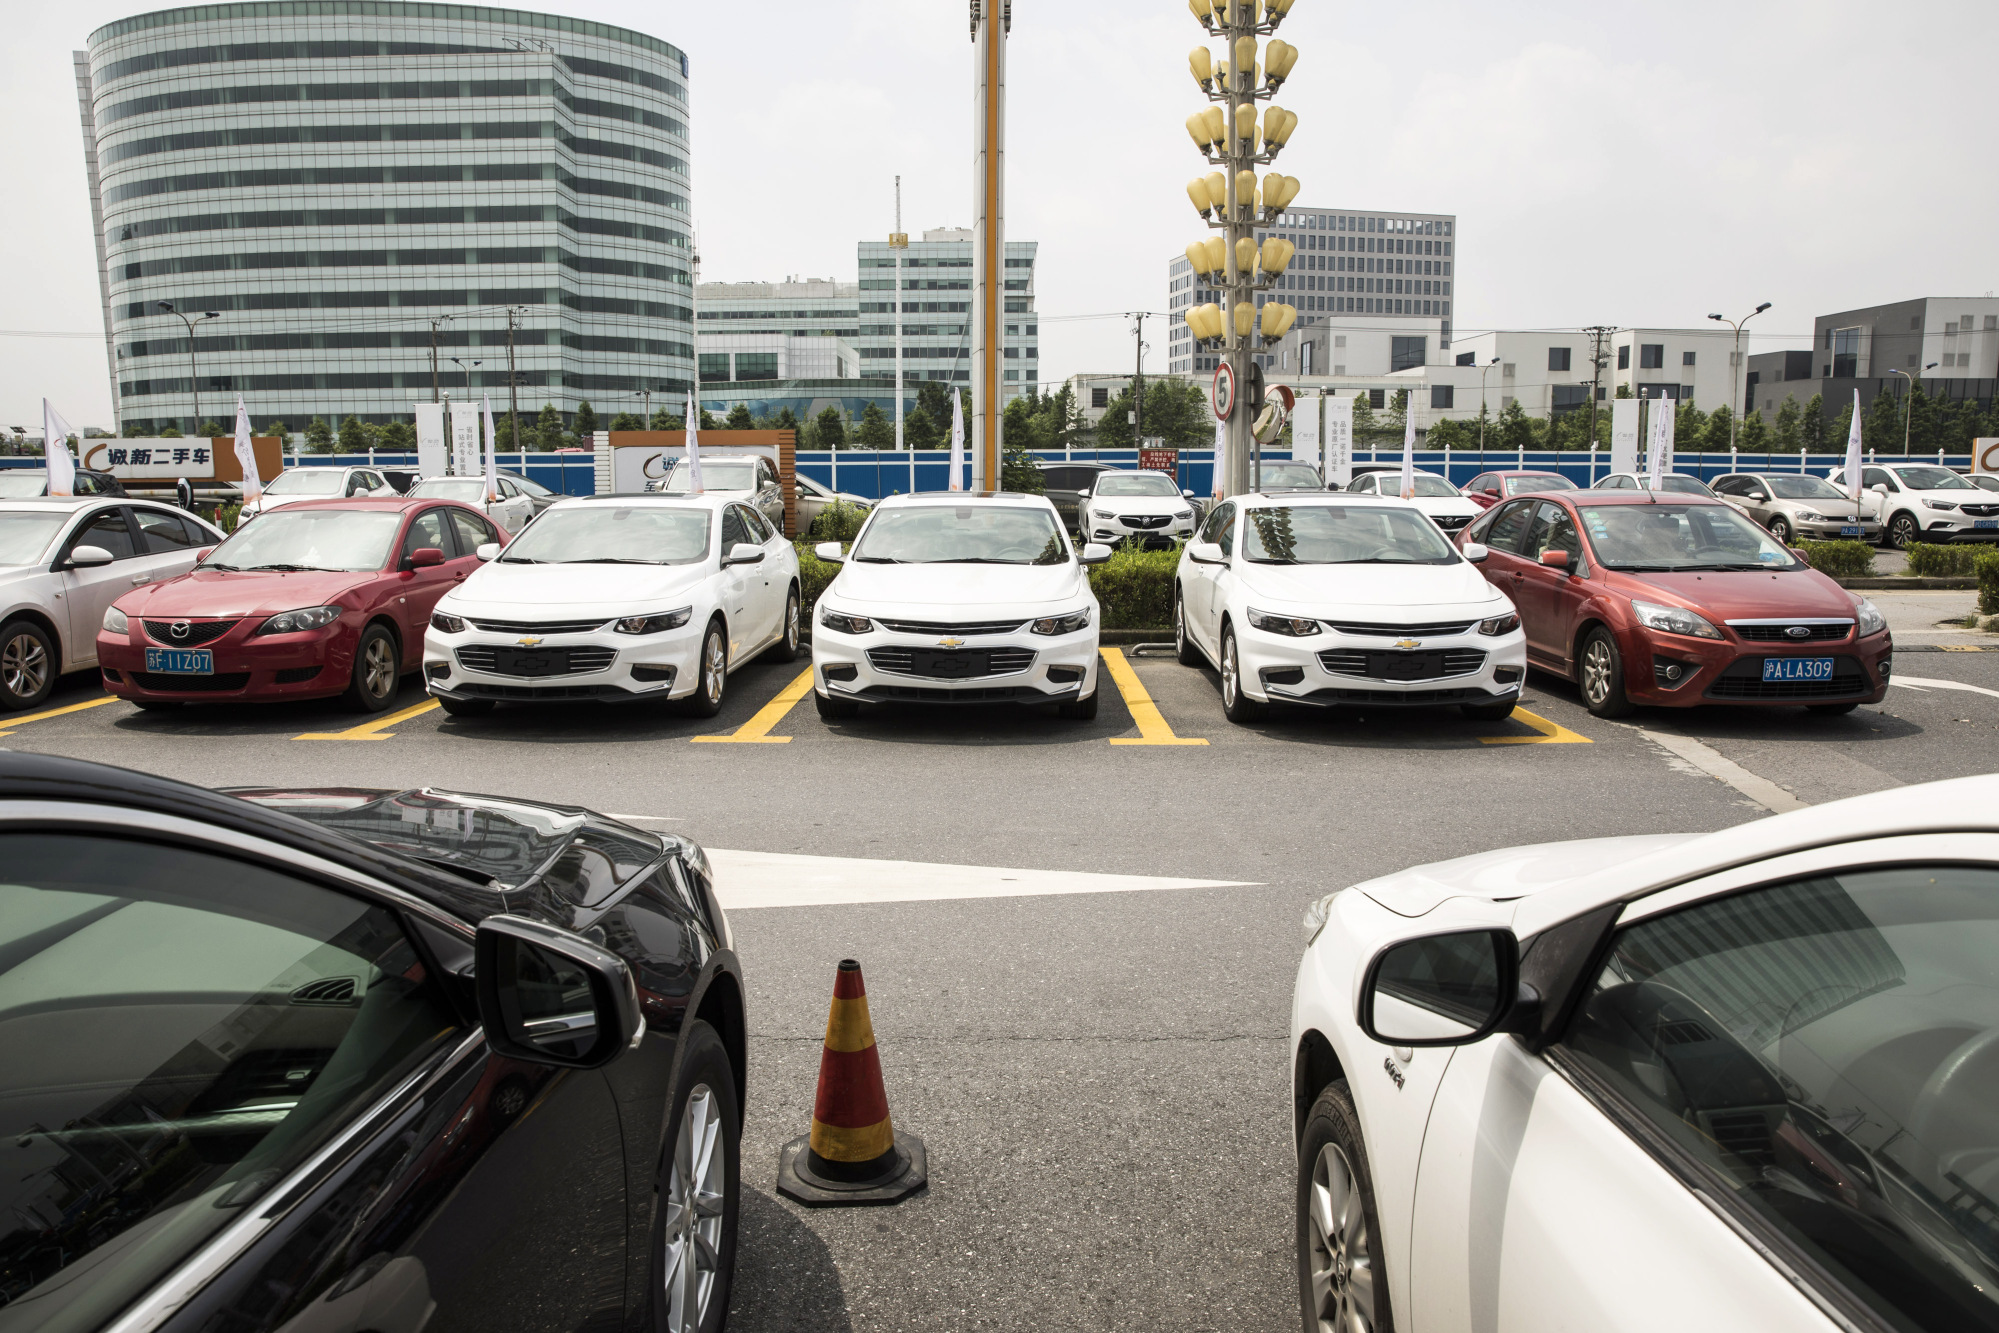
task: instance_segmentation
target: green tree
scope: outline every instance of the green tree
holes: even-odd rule
[[[1936,402],[1923,388],[1920,380],[1913,380],[1903,407],[1907,418],[1906,435],[1908,453],[1918,454],[1934,452],[1939,446],[1937,439],[1939,422]]]
[[[1675,412],[1674,437],[1676,450],[1699,450],[1704,434],[1707,418],[1690,399],[1678,402]]]
[[[334,442],[331,428],[323,417],[314,416],[308,424],[304,432],[306,452],[317,454],[331,454],[334,450]]]
[[[545,402],[539,412],[529,438],[533,449],[544,452],[552,452],[563,447],[565,443],[565,434],[561,414],[552,402]]]
[[[1133,425],[1130,418],[1135,406],[1130,387],[1126,385],[1107,405],[1096,427],[1096,446],[1101,449],[1128,449],[1134,447]]]
[[[1903,453],[1903,421],[1902,404],[1884,386],[1863,414],[1863,443],[1865,448],[1877,454]],[[1846,438],[1843,432],[1836,443],[1843,447]]]
[[[926,412],[942,431],[948,432],[951,415],[951,388],[940,381],[924,381],[917,386],[917,407]]]
[[[1497,417],[1496,447],[1503,451],[1514,452],[1533,448],[1535,443],[1533,423],[1526,415],[1519,401],[1517,397],[1506,404]]]
[[[721,425],[715,419],[709,409],[704,406],[700,410],[699,430],[710,431],[722,429]]]
[[[350,454],[362,453],[366,451],[367,445],[366,433],[362,424],[355,415],[351,414],[340,423],[338,440],[340,452]]]
[[[937,425],[926,410],[920,405],[911,409],[905,416],[904,427],[905,442],[911,450],[929,450],[938,448],[945,442]]]
[[[594,444],[593,436],[598,429],[597,417],[591,405],[586,401],[581,401],[574,415],[572,425],[575,443],[580,447],[589,448]]]
[[[788,430],[796,433],[801,431],[801,424],[789,406],[783,406],[771,421],[771,428],[780,431]],[[802,437],[795,439],[795,445],[803,445]]]
[[[1689,447],[1708,452],[1725,452],[1729,450],[1734,419],[1732,409],[1725,404],[1716,408],[1705,423],[1698,444],[1686,437],[1678,436],[1676,422],[1676,439],[1684,441],[1683,447]]]
[[[1762,414],[1753,410],[1746,413],[1738,432],[1738,447],[1742,453],[1764,453],[1770,450],[1771,436]]]
[[[212,418],[202,424],[197,437],[211,439],[228,436],[233,437],[233,427],[226,427],[220,422]]]
[[[678,430],[683,428],[682,418],[670,410],[668,406],[663,405],[653,411],[650,421],[649,429],[657,431]]]
[[[1796,397],[1787,397],[1777,411],[1771,445],[1772,451],[1786,453],[1799,453],[1803,447],[1802,414]]]
[[[1143,404],[1143,426],[1146,436],[1162,438],[1168,447],[1183,449],[1210,447],[1213,439],[1213,422],[1205,395],[1197,384],[1176,376],[1146,381]],[[1059,443],[1051,431],[1050,446]]]
[[[158,433],[158,438],[183,438],[183,434],[176,424],[170,423]]]
[[[1475,449],[1477,444],[1476,423],[1446,418],[1435,421],[1428,427],[1423,439],[1423,446],[1427,448],[1460,451]]]
[[[1357,445],[1362,441],[1370,441],[1377,431],[1376,420],[1373,409],[1370,391],[1363,389],[1356,392],[1352,411],[1353,435]]]
[[[751,411],[746,403],[739,402],[732,406],[725,418],[723,429],[732,430],[750,430],[756,428]]]
[[[612,421],[608,429],[614,432],[639,431],[644,429],[644,425],[638,414],[628,411],[621,411]]]
[[[1391,436],[1397,443],[1404,437],[1407,427],[1407,418],[1410,402],[1410,391],[1406,388],[1396,390],[1389,399],[1379,427],[1384,435]]]
[[[869,400],[865,406],[853,437],[855,447],[875,450],[892,449],[894,444],[893,424],[877,402]]]
[[[1846,448],[1853,422],[1854,406],[1849,401],[1841,407],[1830,428],[1824,431],[1822,445],[1823,449],[1843,453]],[[1863,448],[1865,448],[1864,427],[1863,422]]]
[[[1003,446],[1009,449],[1016,446],[1026,451],[1049,447],[1046,432],[1046,420],[1039,411],[1040,403],[1027,395],[1010,400],[1003,412],[1001,430]]]
[[[269,423],[260,431],[253,431],[253,435],[275,436],[284,444],[289,444],[290,429],[283,420],[277,420]]]
[[[814,441],[817,448],[831,450],[847,448],[845,423],[839,408],[828,404],[817,416],[814,422]]]
[[[1799,443],[1801,452],[1824,452],[1827,440],[1823,398],[1821,394],[1814,394],[1807,402],[1802,411],[1799,424]],[[1843,446],[1844,440],[1843,433],[1840,437]]]

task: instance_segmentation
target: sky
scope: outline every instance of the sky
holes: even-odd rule
[[[1300,206],[1452,213],[1458,217],[1456,328],[1684,327],[1774,302],[1751,326],[1753,351],[1808,346],[1815,315],[1915,296],[1984,295],[1999,287],[1991,236],[1999,191],[1982,104],[1999,5],[1934,2],[1887,10],[1857,3],[1558,3],[1378,5],[1298,0],[1280,33],[1302,53],[1278,101],[1301,119],[1277,167],[1301,179]],[[894,176],[902,175],[904,230],[970,225],[973,63],[965,0],[775,0],[718,6],[570,0],[544,6],[657,34],[689,52],[694,207],[707,280],[855,279],[855,242],[894,230]],[[1185,62],[1204,35],[1182,0],[1015,0],[1008,70],[1007,238],[1037,241],[1042,381],[1133,365],[1132,311],[1165,311],[1165,263],[1206,231],[1184,197],[1185,180],[1205,169],[1181,123],[1204,104]],[[95,27],[147,7],[96,0],[51,5],[5,0],[9,40],[0,46],[0,170],[11,187],[0,214],[0,424],[38,431],[44,395],[77,427],[112,423],[71,56]],[[1147,371],[1165,369],[1165,317],[1146,322]]]

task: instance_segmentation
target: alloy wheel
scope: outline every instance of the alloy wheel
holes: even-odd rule
[[[704,644],[703,655],[703,674],[702,687],[706,701],[711,706],[719,706],[723,696],[726,667],[725,648],[720,630],[711,630]]]
[[[1313,1169],[1308,1208],[1309,1263],[1314,1317],[1323,1333],[1370,1333],[1374,1326],[1375,1307],[1371,1245],[1360,1191],[1349,1161],[1336,1143],[1323,1146]]]
[[[1582,685],[1586,700],[1592,705],[1600,705],[1608,698],[1612,672],[1610,646],[1602,638],[1592,639],[1585,651],[1582,672]]]
[[[1224,707],[1233,707],[1239,686],[1235,639],[1233,634],[1225,634],[1222,644],[1221,681]]]
[[[721,1243],[726,1197],[726,1147],[717,1095],[704,1083],[691,1091],[676,1141],[665,1209],[662,1263],[660,1270],[669,1333],[695,1333],[705,1324],[721,1263]]]
[[[787,648],[795,652],[799,645],[801,633],[800,620],[800,605],[798,596],[794,593],[787,600],[785,640]]]
[[[1780,544],[1789,544],[1790,536],[1790,530],[1787,522],[1781,518],[1773,520],[1770,526],[1770,531]]]
[[[1176,648],[1184,655],[1187,642],[1183,603],[1181,597],[1176,594],[1173,604],[1173,628]]]
[[[380,636],[371,640],[367,646],[364,662],[364,686],[371,696],[384,699],[394,690],[397,675],[394,648],[387,636]]]
[[[1897,549],[1905,549],[1915,540],[1914,523],[1909,515],[1897,515],[1891,523],[1889,529],[1890,544]]]
[[[19,631],[0,650],[0,677],[9,693],[18,698],[31,699],[42,690],[48,679],[49,665],[47,655],[42,643],[35,635]]]

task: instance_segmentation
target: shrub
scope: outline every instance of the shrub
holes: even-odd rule
[[[1974,559],[1974,569],[1979,585],[1979,609],[1982,614],[1999,615],[1999,550],[1985,549],[1977,552]]]
[[[820,540],[836,540],[844,543],[852,541],[867,517],[868,508],[858,505],[837,501],[817,515],[810,526],[810,535]]]
[[[795,542],[799,565],[801,608],[801,623],[808,628],[813,624],[812,613],[817,600],[841,569],[839,564],[821,559],[814,553],[811,542]]]
[[[1102,629],[1165,629],[1171,625],[1172,589],[1180,558],[1180,550],[1144,551],[1128,544],[1116,549],[1108,562],[1090,568],[1091,587],[1102,606]]]
[[[1970,546],[1921,543],[1913,543],[1907,549],[1907,575],[1914,577],[1963,577],[1973,575],[1978,549]]]
[[[233,533],[238,524],[242,503],[238,501],[218,506],[214,512],[212,521],[225,533]]]
[[[1812,567],[1832,577],[1839,578],[1869,577],[1873,575],[1874,549],[1866,543],[1854,540],[1816,541],[1802,540],[1796,546]]]

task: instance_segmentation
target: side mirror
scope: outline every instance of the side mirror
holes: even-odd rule
[[[1875,483],[1866,487],[1867,490],[1885,495],[1888,493],[1888,487],[1882,483]]]
[[[474,978],[477,1005],[487,1041],[496,1054],[543,1065],[585,1069],[601,1067],[638,1043],[646,1031],[634,980],[624,960],[569,932],[522,917],[502,914],[484,919],[476,929]]]
[[[745,542],[738,542],[731,547],[723,562],[724,567],[742,564],[761,563],[766,556],[760,546]]]
[[[1195,498],[1195,493],[1190,489],[1183,488],[1181,492],[1183,498],[1191,500]]]
[[[1387,946],[1372,959],[1365,972],[1358,999],[1357,1020],[1363,1032],[1378,1043],[1405,1047],[1456,1046],[1478,1041],[1495,1031],[1520,1029],[1537,1012],[1540,999],[1518,981],[1518,943],[1508,930],[1469,930],[1422,937]]]
[[[441,548],[431,547],[415,548],[410,554],[407,561],[410,568],[422,568],[438,566],[444,563],[445,557]]]
[[[1567,572],[1570,566],[1570,553],[1565,550],[1548,549],[1541,552],[1539,562],[1543,566],[1559,569]]]
[[[475,557],[483,562],[489,562],[495,559],[499,554],[501,547],[499,543],[488,542],[480,545],[475,550]]]
[[[68,566],[75,568],[91,568],[104,566],[113,562],[114,556],[108,549],[92,545],[81,545],[72,549],[68,558]]]
[[[814,555],[821,560],[833,563],[844,563],[846,557],[839,542],[831,541],[817,544],[814,548]]]
[[[210,546],[199,548],[195,553],[195,559],[197,563],[203,562],[213,553],[216,547]]]
[[[1228,558],[1218,543],[1205,541],[1190,542],[1186,548],[1188,559],[1195,563],[1208,564],[1225,564]]]
[[[1461,549],[1462,556],[1468,563],[1479,564],[1485,562],[1491,553],[1486,545],[1476,542],[1467,542]]]
[[[1108,545],[1092,542],[1083,545],[1079,554],[1080,562],[1085,565],[1093,565],[1105,563],[1112,556],[1112,550]]]
[[[1752,490],[1745,493],[1745,498],[1758,502],[1767,502],[1768,497],[1761,491]]]

